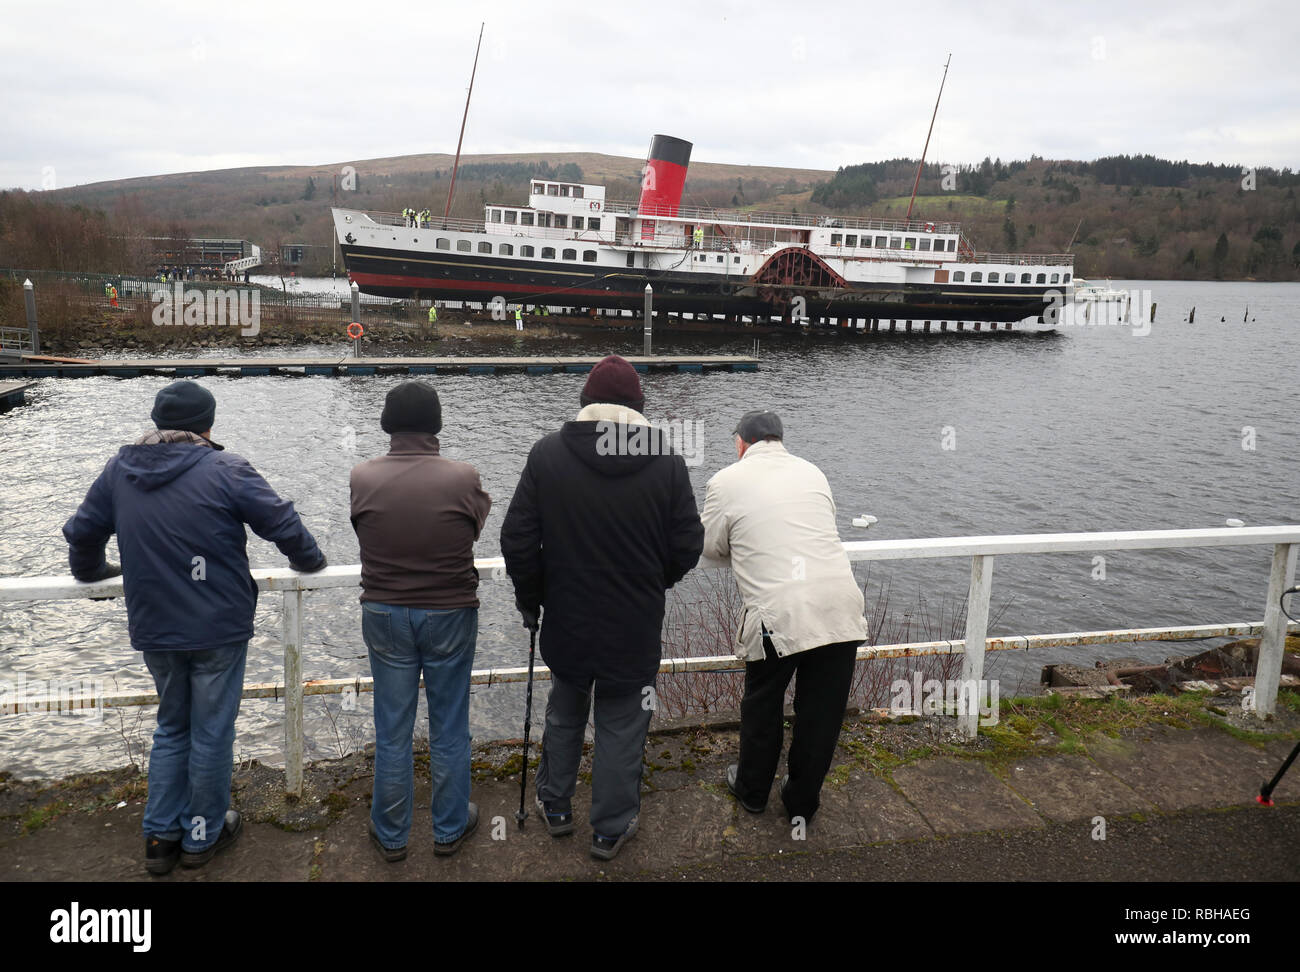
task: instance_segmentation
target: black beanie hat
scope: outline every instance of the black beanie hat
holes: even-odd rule
[[[212,427],[215,414],[216,402],[213,394],[194,381],[178,380],[168,385],[158,392],[150,417],[158,429],[184,430],[201,434],[209,431]]]
[[[387,434],[414,433],[438,434],[442,428],[441,408],[439,398],[434,388],[425,382],[409,380],[399,384],[388,392],[381,418],[381,427]]]
[[[585,406],[595,403],[605,403],[628,406],[638,412],[644,412],[644,397],[638,375],[634,367],[622,357],[611,354],[602,359],[592,368],[580,395],[580,403]]]

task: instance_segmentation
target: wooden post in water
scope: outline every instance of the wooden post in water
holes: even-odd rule
[[[32,355],[40,354],[40,344],[38,323],[33,284],[30,279],[25,279],[23,287],[27,322],[32,346]]]
[[[644,292],[644,306],[643,345],[643,355],[650,356],[652,344],[652,315],[653,293],[652,286],[647,282]]]
[[[301,658],[301,624],[302,590],[296,589],[283,592],[282,637],[285,683],[285,793],[294,798],[301,798],[303,790],[303,693]]]

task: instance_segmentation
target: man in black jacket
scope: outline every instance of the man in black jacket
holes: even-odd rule
[[[537,781],[537,804],[553,837],[574,832],[571,804],[591,700],[595,695],[595,741],[591,816],[593,857],[609,861],[636,831],[644,743],[655,701],[654,684],[660,660],[665,591],[695,566],[703,546],[703,532],[685,462],[641,414],[645,402],[635,369],[622,358],[611,354],[593,368],[584,387],[578,417],[536,443],[531,450],[502,527],[501,548],[526,628],[535,629],[544,606],[546,623],[540,638],[542,656],[553,674]]]

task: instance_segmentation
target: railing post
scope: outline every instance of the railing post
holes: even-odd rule
[[[282,637],[284,658],[285,702],[285,762],[286,794],[295,798],[301,797],[303,788],[303,697],[301,651],[301,616],[302,590],[286,590],[283,595]]]
[[[1271,717],[1275,709],[1287,630],[1287,620],[1281,610],[1280,599],[1283,591],[1293,585],[1296,569],[1296,555],[1300,545],[1277,544],[1274,548],[1269,578],[1267,598],[1258,654],[1254,696],[1254,705],[1257,716],[1262,719]]]
[[[30,279],[26,279],[23,284],[26,316],[30,341],[32,347],[31,354],[40,355],[40,342],[37,312],[33,285]]]
[[[962,667],[962,683],[957,694],[959,705],[958,710],[959,728],[964,738],[973,739],[977,736],[979,717],[979,683],[983,676],[990,601],[993,557],[989,555],[976,555],[971,558],[971,572],[966,613],[966,631]]]

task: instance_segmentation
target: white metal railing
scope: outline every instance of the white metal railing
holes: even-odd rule
[[[758,224],[807,228],[840,228],[903,232],[953,234],[960,232],[960,223],[916,220],[886,220],[822,214],[796,214],[767,211],[728,210],[684,205],[676,207],[654,206],[639,209],[639,203],[620,200],[606,201],[605,210],[622,216],[745,224]]]
[[[859,647],[858,659],[936,654],[962,654],[962,685],[976,685],[982,677],[986,651],[1090,644],[1260,636],[1254,699],[1257,716],[1268,719],[1275,711],[1286,634],[1300,625],[1288,625],[1281,609],[1281,596],[1294,582],[1300,542],[1300,524],[1262,527],[928,538],[845,542],[844,547],[851,562],[912,559],[971,558],[965,639]],[[1270,544],[1273,548],[1262,622],[1252,622],[987,637],[994,556],[1121,550],[1172,549]],[[285,681],[245,685],[244,697],[285,698],[286,791],[301,795],[303,750],[302,707],[304,695],[372,690],[372,679],[359,677],[302,682],[302,600],[304,591],[359,586],[360,565],[345,565],[306,575],[287,568],[257,568],[251,573],[260,591],[283,593],[282,635]],[[0,602],[123,596],[122,577],[84,584],[66,575],[0,579]],[[734,655],[662,659],[660,672],[702,672],[737,668]],[[159,700],[153,693],[134,693],[59,702],[73,708],[153,704]],[[474,670],[470,680],[476,684],[525,681],[526,667]],[[503,557],[475,559],[480,574],[498,582],[506,579]],[[958,716],[963,734],[973,739],[978,727],[979,710],[969,707]],[[0,714],[16,713],[21,703],[0,704]],[[549,679],[549,670],[538,665],[535,677]],[[966,644],[981,646],[981,650],[965,651]],[[705,568],[725,565],[703,560]]]

